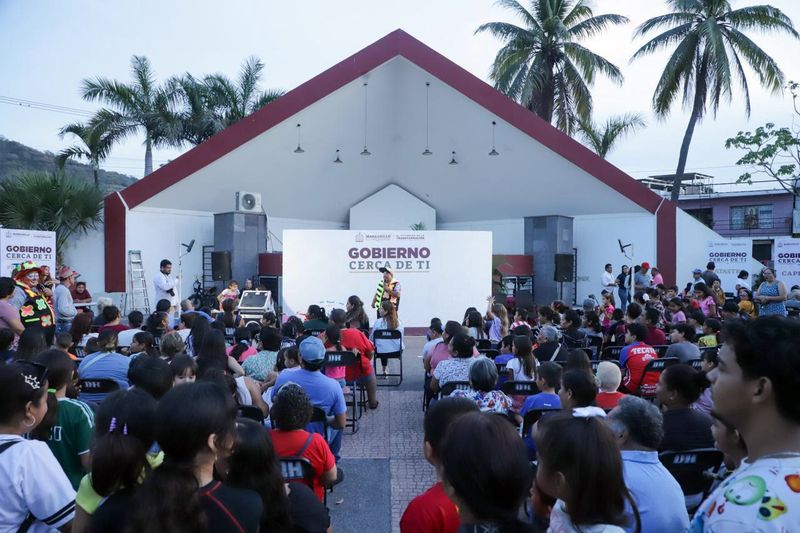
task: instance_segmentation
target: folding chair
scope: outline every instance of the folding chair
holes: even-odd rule
[[[476,347],[479,351],[482,350],[486,350],[493,349],[493,345],[490,339],[476,339]]]
[[[328,444],[330,445],[328,437],[328,425],[326,413],[319,407],[313,407],[311,420],[306,428],[306,431],[320,433]],[[322,431],[319,431],[321,427]]]
[[[689,361],[688,362],[689,365],[696,370],[701,371],[703,366],[703,360],[698,358],[699,359],[693,359]]]
[[[391,330],[382,329],[373,331],[373,341],[376,347],[373,360],[373,363],[376,376],[378,375],[377,368],[378,364],[377,361],[382,358],[387,360],[387,366],[390,359],[398,359],[400,367],[399,373],[387,373],[385,383],[378,382],[377,386],[398,386],[402,383],[403,377],[403,357],[402,359],[403,350],[382,353],[378,351],[378,340],[400,340],[402,344],[402,333],[398,330]],[[388,383],[389,378],[399,378],[397,383]]]
[[[593,355],[590,355],[590,359],[594,359],[598,358],[599,354],[601,353],[603,344],[603,337],[599,336],[588,336],[589,349],[593,350]]]
[[[78,380],[79,386],[81,393],[98,394],[109,394],[116,391],[120,388],[118,383],[114,379],[98,378],[97,379],[91,378]]]
[[[364,392],[356,379],[346,383],[350,388],[351,392],[345,395],[345,402],[347,407],[352,407],[352,416],[348,417],[346,426],[351,428],[354,435],[358,430],[357,422],[361,415],[361,408],[363,407],[362,398]],[[324,366],[334,368],[338,367],[351,368],[358,368],[359,362],[358,358],[353,351],[334,351],[330,352],[326,352]]]
[[[701,358],[707,352],[714,354],[717,354],[719,350],[719,346],[715,346],[713,347],[704,347],[700,348]]]
[[[643,390],[643,383],[649,372],[654,372],[660,375],[665,369],[676,364],[680,364],[680,360],[677,358],[657,358],[649,361],[646,365],[641,377],[640,382],[637,388],[638,394],[642,398],[651,400],[655,398],[655,391],[647,392]]]
[[[592,360],[597,359],[595,350],[593,348],[589,347],[586,347],[582,348],[578,348],[583,351],[584,351],[590,360]]]
[[[620,356],[623,346],[608,346],[603,349],[601,359],[604,360],[619,360]]]
[[[499,355],[499,351],[495,349],[478,349],[479,353],[484,356],[493,360]]]
[[[656,352],[658,354],[659,358],[663,358],[666,357],[666,353],[669,347],[668,345],[657,345],[652,347]]]
[[[590,360],[591,369],[594,374],[596,374],[599,366],[600,362],[608,362],[614,364],[620,368],[622,370],[623,370],[621,364],[616,360],[608,360],[604,361],[592,360],[591,362]]]
[[[265,418],[263,413],[260,408],[250,405],[241,405],[237,408],[239,417],[251,419],[263,425]]]
[[[520,381],[510,380],[502,384],[501,391],[507,395],[512,396],[528,396],[540,393],[540,391],[534,381]]]
[[[307,329],[303,331],[303,335],[307,336],[316,337],[320,335],[325,330],[317,329]]]
[[[285,482],[303,483],[313,490],[314,488],[314,472],[313,467],[310,461],[303,457],[283,457],[279,459],[281,474]],[[328,488],[324,488],[324,504],[327,504],[327,496]]]
[[[471,387],[468,381],[451,381],[442,386],[440,390],[440,397],[446,397],[456,390],[471,390]]]
[[[686,508],[691,514],[707,496],[715,478],[715,474],[723,462],[723,453],[715,448],[704,448],[684,451],[664,451],[659,454],[660,461],[678,482],[685,496],[697,501],[698,505],[692,505],[690,509]]]
[[[562,410],[558,408],[543,408],[539,409],[532,409],[524,414],[520,434],[523,438],[530,433],[532,427],[536,422],[540,420],[543,415],[550,412],[557,412]]]

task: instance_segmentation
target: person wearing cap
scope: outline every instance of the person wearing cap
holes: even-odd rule
[[[70,331],[72,321],[77,314],[77,310],[74,304],[71,290],[75,283],[75,279],[79,274],[67,266],[61,266],[57,272],[57,277],[60,283],[55,285],[53,293],[53,309],[55,313],[56,323],[56,334]]]
[[[10,303],[18,309],[22,323],[26,328],[37,327],[43,330],[48,346],[52,343],[55,330],[55,316],[52,308],[40,286],[41,274],[41,269],[35,262],[25,261],[16,267],[13,273],[13,278],[16,284],[15,291]]]
[[[379,268],[379,270],[383,275],[382,279],[379,283],[375,294],[372,301],[372,306],[378,313],[378,318],[380,318],[380,307],[382,302],[387,300],[391,302],[395,309],[398,311],[401,292],[401,288],[400,284],[394,277],[392,269],[388,266]]]
[[[699,268],[695,268],[692,272],[692,285],[696,284],[697,283],[705,283],[703,276],[702,278],[702,273],[703,271]]]
[[[652,281],[652,277],[649,272],[651,268],[649,262],[643,262],[639,271],[635,273],[634,278],[635,292],[643,291],[651,286]]]
[[[325,353],[325,347],[321,340],[315,337],[307,337],[299,343],[300,369],[292,372],[281,372],[278,377],[272,390],[273,400],[276,392],[280,390],[283,385],[289,382],[296,383],[306,392],[313,406],[322,410],[327,415],[329,430],[328,441],[334,455],[338,460],[341,447],[341,430],[345,428],[346,422],[346,406],[343,392],[339,383],[335,380],[324,375],[321,370],[324,365]],[[322,433],[320,424],[312,422],[308,427],[309,431]]]

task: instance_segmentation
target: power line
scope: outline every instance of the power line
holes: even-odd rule
[[[88,118],[94,116],[94,113],[88,110],[74,108],[53,104],[0,95],[0,103],[14,106],[53,112]]]

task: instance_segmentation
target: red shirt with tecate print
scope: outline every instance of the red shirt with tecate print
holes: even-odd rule
[[[456,533],[460,525],[460,518],[455,504],[449,498],[443,488],[442,483],[438,482],[427,491],[413,499],[404,512],[400,522],[401,533]]]
[[[624,347],[620,354],[620,362],[627,370],[623,383],[624,388],[629,392],[633,394],[639,394],[641,389],[643,394],[651,395],[655,393],[655,388],[659,378],[659,372],[648,372],[643,379],[644,370],[648,362],[659,357],[652,347],[642,342],[637,342]]]

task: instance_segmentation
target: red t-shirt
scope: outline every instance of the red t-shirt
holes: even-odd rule
[[[608,410],[612,409],[616,407],[620,399],[625,396],[625,394],[617,391],[618,392],[599,392],[596,397],[596,405],[602,409]]]
[[[460,520],[456,506],[445,493],[441,482],[438,482],[428,490],[411,501],[402,516],[400,523],[401,533],[456,533],[460,525]]]
[[[126,326],[121,324],[115,325],[106,325],[102,326],[98,329],[98,333],[102,333],[105,331],[110,330],[118,333],[130,329]]]
[[[328,445],[320,434],[314,433],[310,444],[303,453],[302,457],[310,461],[314,472],[314,484],[313,489],[320,501],[324,501],[324,488],[320,481],[323,474],[335,466],[335,459]],[[310,433],[304,430],[283,431],[272,429],[270,433],[276,454],[279,458],[288,457],[295,457],[305,444]]]
[[[641,386],[643,394],[650,395],[655,393],[655,389],[659,378],[659,372],[649,372],[643,377],[645,367],[650,360],[658,358],[658,355],[652,347],[642,342],[638,342],[627,346],[623,349],[620,355],[620,363],[627,367],[627,372],[624,378],[623,383],[624,388],[629,392],[638,395]]]
[[[374,351],[374,345],[364,333],[358,329],[352,328],[341,329],[341,341],[342,347],[346,350],[359,350],[361,362],[359,371],[349,367],[346,370],[345,380],[349,382],[354,380],[361,376],[368,376],[372,374],[373,370],[371,360],[371,355]]]
[[[645,344],[652,346],[662,346],[667,344],[666,336],[663,330],[659,329],[658,327],[652,326],[653,327],[647,326],[647,334],[644,340]]]

